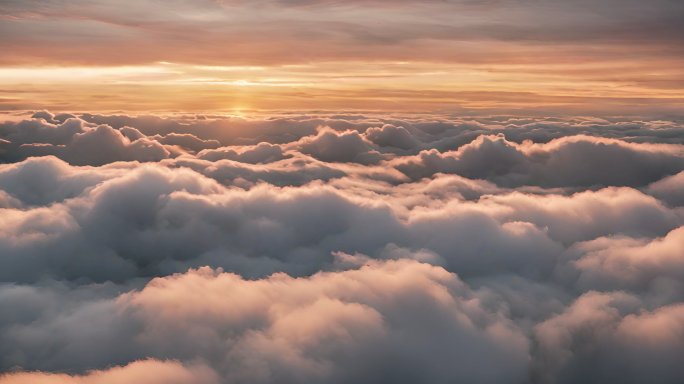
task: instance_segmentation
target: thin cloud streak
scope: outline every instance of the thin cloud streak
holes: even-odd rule
[[[36,91],[18,100],[4,100],[1,109],[104,110],[121,109],[134,110],[175,109],[196,111],[238,107],[263,110],[286,109],[290,110],[352,108],[366,105],[375,110],[408,110],[413,103],[421,110],[469,110],[490,108],[494,114],[519,109],[523,115],[539,108],[556,113],[621,114],[636,108],[635,114],[667,114],[681,107],[682,91],[681,23],[676,22],[684,10],[677,2],[593,1],[537,2],[386,2],[380,1],[294,2],[285,1],[237,2],[182,1],[169,3],[139,2],[104,3],[100,2],[5,2],[0,10],[7,18],[0,20],[3,74],[0,79],[8,89],[21,90],[30,82]],[[289,90],[275,92],[262,89],[247,93],[237,89],[227,90],[252,105],[244,107],[229,99],[223,106],[216,99],[231,98],[210,88],[180,87],[175,80],[215,78],[218,83],[244,82],[258,84],[264,79],[283,79]],[[121,99],[88,104],[95,88],[104,90],[98,94],[126,95]],[[511,103],[506,96],[526,91],[537,97],[524,103]],[[196,103],[182,100],[187,93],[212,95]],[[395,91],[414,92],[407,101],[388,95]],[[489,104],[465,93],[488,92]],[[64,86],[89,71],[78,88]],[[465,96],[445,95],[436,101],[434,92],[460,92]],[[51,91],[62,89],[61,98],[50,98]],[[545,99],[584,98],[557,103]],[[131,87],[113,87],[123,81]],[[166,69],[151,69],[161,62]],[[410,63],[403,68],[389,63]],[[74,67],[70,70],[49,67]]]

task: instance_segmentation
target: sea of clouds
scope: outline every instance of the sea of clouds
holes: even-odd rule
[[[0,124],[0,373],[0,384],[220,383],[676,383],[684,376],[684,137],[684,118],[555,118],[346,115],[319,114],[261,117],[53,114],[45,111]]]

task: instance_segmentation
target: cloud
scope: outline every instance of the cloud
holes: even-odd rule
[[[125,1],[113,6],[101,1],[64,3],[53,1],[33,2],[9,1],[3,2],[4,25],[10,54],[3,60],[9,64],[25,63],[30,59],[53,63],[83,63],[91,60],[96,63],[138,64],[163,61],[182,62],[191,54],[196,63],[213,66],[225,65],[225,59],[242,66],[276,60],[279,64],[307,61],[296,57],[306,52],[300,36],[306,36],[306,46],[321,61],[363,59],[367,61],[413,59],[418,56],[429,62],[474,60],[470,57],[461,58],[445,53],[459,41],[519,44],[523,52],[534,41],[580,48],[588,43],[603,43],[622,55],[625,48],[647,52],[643,45],[657,44],[672,48],[683,34],[677,18],[684,11],[679,3],[661,0],[646,4],[636,1],[603,0],[599,2],[573,1],[552,1],[542,4],[514,0],[510,5],[516,13],[505,12],[498,1],[399,1],[374,0],[332,1],[284,0],[252,2],[232,1],[204,2],[179,1],[165,6]],[[496,47],[474,50],[475,59],[485,62],[498,53]],[[269,48],[268,54],[249,49],[229,37],[238,35],[247,37],[249,45]],[[40,33],[50,29],[60,44],[47,45],[40,38]],[[563,53],[548,52],[545,48],[546,54],[536,53],[540,59],[552,60]],[[325,34],[313,34],[313,29],[325,24],[332,32]],[[135,55],[120,55],[112,48],[126,46]],[[74,32],[86,26],[92,29],[91,35],[83,36]],[[576,59],[583,55],[569,49],[565,56]],[[144,28],[126,32],[125,27],[138,23]],[[277,28],[264,22],[276,16]],[[413,39],[421,39],[429,44],[412,44]],[[288,16],[281,16],[279,11],[284,8]],[[457,18],[444,18],[448,14],[461,16]]]
[[[12,162],[19,161],[32,156],[42,156],[51,155],[56,156],[76,165],[102,165],[118,161],[158,161],[168,157],[170,153],[158,142],[142,137],[132,141],[118,130],[105,125],[93,126],[79,119],[71,118],[60,124],[55,125],[46,123],[41,120],[24,121],[16,125],[16,131],[4,137],[9,142],[3,156],[4,160]]]
[[[96,128],[80,134],[76,134],[70,144],[66,146],[64,156],[70,163],[78,165],[102,165],[118,161],[139,161],[143,162],[152,161],[158,161],[168,157],[170,153],[157,142],[143,138],[136,140],[132,142],[121,134],[119,131],[107,126],[100,126]]]
[[[414,157],[402,157],[388,163],[413,179],[428,177],[435,173],[450,173],[477,179],[489,179],[503,186],[535,185],[545,187],[589,187],[597,185],[608,186],[645,186],[664,177],[678,173],[684,168],[681,146],[668,144],[633,144],[614,139],[596,138],[581,135],[556,139],[544,144],[527,141],[522,144],[508,142],[502,133],[496,136],[480,136],[470,143],[462,146],[456,151],[441,153],[436,150],[424,151]]]
[[[642,187],[684,170],[680,144],[661,143],[661,136],[666,129],[662,123],[636,124],[643,142],[631,142],[635,134],[631,125],[622,127],[622,122],[581,121],[570,124],[545,123],[543,136],[539,131],[539,123],[530,124],[528,120],[505,126],[490,122],[439,124],[401,122],[406,128],[386,124],[380,128],[372,128],[379,123],[358,119],[353,123],[341,120],[303,118],[286,120],[250,121],[196,120],[187,127],[173,120],[146,116],[135,118],[124,116],[99,117],[83,116],[91,121],[111,124],[115,129],[71,117],[62,123],[50,124],[41,119],[7,125],[7,132],[0,143],[5,161],[15,162],[31,156],[54,155],[76,165],[100,165],[117,161],[154,161],[181,156],[186,163],[197,159],[215,162],[227,160],[249,164],[270,163],[276,168],[289,158],[298,154],[308,155],[337,170],[336,175],[348,174],[338,163],[356,163],[383,167],[387,175],[400,171],[415,181],[440,173],[455,174],[474,179],[487,179],[502,187],[539,186],[545,188],[574,188],[578,190],[603,186],[619,186]],[[259,180],[249,176],[255,173],[244,168],[236,175],[253,183]],[[248,142],[252,145],[219,147],[227,143]],[[558,134],[553,134],[552,124],[557,124]],[[196,161],[192,168],[202,167]],[[177,127],[182,133],[172,133]],[[664,135],[680,134],[675,131]],[[398,179],[393,175],[384,178]],[[283,141],[285,134],[291,137]]]
[[[51,123],[59,123],[54,119],[55,115],[46,110],[44,111],[37,112],[31,116],[31,118],[38,119],[44,119],[46,122]]]
[[[316,128],[324,123],[324,120],[312,118],[285,118],[250,120],[237,118],[224,119],[223,117],[209,120],[184,121],[180,122],[172,118],[166,118],[150,115],[133,116],[123,115],[102,115],[84,114],[80,117],[87,122],[102,125],[108,125],[116,129],[124,127],[134,127],[147,136],[178,134],[190,134],[202,140],[217,140],[223,145],[256,145],[263,141],[270,142],[284,142],[295,141],[302,137],[316,134]]]
[[[165,136],[156,135],[148,138],[154,140],[164,145],[173,145],[196,152],[208,149],[215,149],[221,146],[217,140],[202,140],[190,134],[178,134],[172,133]]]
[[[388,146],[406,150],[412,149],[420,143],[420,141],[412,136],[410,132],[403,127],[396,127],[392,125],[386,125],[381,128],[369,128],[365,133],[366,139],[382,147],[386,147]]]
[[[9,196],[28,205],[42,204],[46,207],[8,213],[5,249],[8,261],[5,278],[33,280],[45,273],[60,277],[117,280],[179,271],[205,263],[237,271],[248,276],[260,276],[281,270],[297,275],[312,273],[332,263],[330,252],[363,253],[382,256],[387,243],[416,250],[424,248],[433,250],[445,260],[445,267],[465,276],[487,274],[491,271],[512,271],[531,277],[549,275],[563,249],[561,243],[569,244],[615,233],[643,236],[663,235],[681,224],[680,216],[648,196],[627,188],[577,194],[571,197],[535,196],[516,193],[500,196],[483,196],[477,201],[465,202],[458,188],[444,191],[444,182],[438,178],[431,187],[421,184],[395,187],[379,184],[397,195],[379,204],[377,195],[359,194],[315,183],[298,188],[273,186],[266,184],[229,189],[187,168],[171,169],[155,165],[136,165],[132,167],[109,167],[100,176],[89,168],[70,167],[53,158],[22,162],[0,174],[0,183],[7,182]],[[42,185],[33,181],[38,172],[55,174],[54,178],[41,178]],[[97,266],[111,262],[119,267],[103,269]],[[602,219],[592,221],[591,216],[600,209]],[[87,263],[88,254],[99,255]]]
[[[20,163],[0,165],[0,188],[28,205],[48,205],[54,202],[61,202],[67,199],[76,197],[83,193],[87,188],[92,187],[111,177],[121,176],[130,167],[124,166],[110,166],[98,169],[71,167],[66,163],[51,156],[45,157],[34,157]]]
[[[368,165],[376,163],[383,159],[383,156],[373,148],[373,144],[369,142],[356,131],[350,131],[339,133],[328,127],[323,127],[315,137],[305,137],[296,142],[288,144],[286,148],[291,149],[295,149],[302,153],[310,155],[313,157],[326,162],[355,162]]]
[[[251,146],[224,147],[211,150],[204,150],[197,154],[197,159],[206,160],[213,162],[226,159],[250,164],[269,163],[291,157],[291,155],[285,155],[283,149],[277,145],[272,145],[266,142],[262,142],[257,145]]]
[[[153,384],[188,384],[192,383],[205,384],[212,384],[220,382],[215,373],[208,368],[203,366],[187,368],[176,362],[170,361],[164,362],[152,359],[133,362],[123,367],[116,367],[100,371],[90,371],[85,375],[72,376],[67,374],[57,374],[42,372],[27,372],[11,373],[0,376],[0,383],[5,384],[109,384],[127,382],[143,382]]]
[[[1,98],[5,110],[28,109],[101,110],[193,110],[197,112],[229,110],[355,110],[448,111],[460,114],[549,114],[652,115],[681,112],[681,20],[684,10],[678,1],[654,0],[647,3],[634,0],[507,2],[463,0],[446,1],[328,0],[191,1],[181,0],[166,4],[123,0],[114,5],[104,1],[33,1],[5,1],[0,9],[0,43],[6,49],[0,60],[4,91],[13,96]],[[253,141],[221,144],[259,144]],[[284,134],[279,142],[293,141]]]
[[[675,357],[681,355],[684,213],[681,206],[682,144],[676,142],[680,122],[625,118],[449,118],[346,115],[275,118],[184,118],[52,115],[45,111],[30,120],[3,123],[0,135],[0,308],[0,358],[0,384],[23,382],[68,383],[134,381],[230,383],[465,382],[499,383],[672,382],[682,374]]]
[[[580,381],[594,383],[612,380],[628,383],[638,383],[647,380],[664,384],[681,374],[681,366],[676,363],[676,357],[682,350],[681,330],[684,326],[684,308],[681,304],[661,307],[654,311],[639,310],[641,304],[638,298],[619,292],[606,293],[590,292],[583,295],[563,313],[540,324],[534,329],[538,343],[538,358],[533,361],[533,373],[538,380],[545,382],[554,381],[553,377],[545,376],[561,373],[559,382],[568,383]]]
[[[579,272],[575,284],[584,290],[591,289],[621,289],[634,292],[650,292],[655,295],[665,294],[661,299],[671,302],[684,299],[680,294],[672,296],[669,292],[661,290],[669,285],[673,288],[684,284],[684,255],[681,251],[684,240],[684,226],[673,230],[663,237],[655,239],[634,239],[623,236],[597,239],[589,242],[577,244],[572,248],[572,252],[580,255],[568,260],[568,264]]]
[[[664,178],[649,185],[645,190],[649,194],[654,196],[668,204],[675,206],[684,206],[684,196],[681,192],[684,188],[684,172],[679,172],[681,173]]]
[[[24,350],[23,355],[4,356],[4,361],[30,369],[57,369],[75,359],[82,365],[119,360],[126,355],[147,355],[162,359],[173,358],[186,362],[200,357],[226,382],[346,382],[351,381],[368,382],[406,380],[406,374],[436,382],[462,380],[495,383],[512,381],[523,382],[527,374],[528,342],[515,325],[496,312],[480,304],[476,294],[455,276],[438,267],[409,260],[372,262],[358,270],[317,274],[310,277],[296,279],[278,273],[266,279],[247,281],[237,275],[204,268],[153,280],[141,291],[127,293],[106,302],[83,298],[77,302],[79,294],[75,291],[53,298],[68,305],[56,308],[67,321],[59,321],[45,310],[34,323],[13,326],[14,331],[0,333],[6,344]],[[138,364],[148,374],[163,368],[189,376],[189,372],[174,364],[148,361],[101,373],[107,375],[132,370]],[[31,292],[18,292],[20,288],[3,286],[1,298],[30,296]],[[52,345],[52,351],[30,347],[35,337],[43,338],[42,344]],[[102,320],[111,330],[101,335],[93,325]],[[105,349],[92,349],[94,339],[110,346]],[[65,336],[71,345],[61,346]]]
[[[644,236],[662,236],[683,223],[681,214],[666,207],[659,201],[631,188],[618,188],[612,187],[602,189],[595,192],[591,191],[576,193],[571,196],[559,196],[553,194],[538,196],[516,192],[505,195],[488,195],[480,198],[479,203],[499,210],[494,214],[500,221],[513,220],[533,223],[541,228],[546,228],[550,237],[569,245],[578,242],[618,233],[639,237]]]

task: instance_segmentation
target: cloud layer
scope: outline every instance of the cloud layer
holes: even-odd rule
[[[159,383],[455,383],[671,382],[684,374],[677,358],[684,350],[684,188],[684,127],[679,119],[512,118],[495,116],[484,118],[319,115],[275,118],[203,116],[199,119],[146,116],[52,114],[43,110],[29,119],[0,125],[0,308],[0,361],[0,383],[104,383],[128,381]]]

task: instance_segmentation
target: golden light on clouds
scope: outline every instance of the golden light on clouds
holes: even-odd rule
[[[682,29],[675,19],[682,5],[660,0],[656,6],[634,1],[571,2],[556,0],[543,3],[516,2],[505,5],[488,1],[314,1],[271,0],[260,2],[225,1],[219,2],[185,0],[166,4],[125,0],[118,3],[76,1],[68,4],[50,1],[31,3],[9,1],[0,7],[3,55],[0,59],[0,108],[7,110],[46,108],[64,110],[135,110],[158,109],[211,110],[246,105],[259,110],[304,109],[436,110],[460,112],[522,113],[539,111],[559,113],[674,113],[684,105],[684,63],[680,47]]]
[[[337,108],[407,110],[470,110],[525,109],[563,106],[569,108],[598,104],[617,113],[622,109],[641,105],[652,107],[656,101],[666,107],[677,107],[684,96],[684,83],[669,80],[683,75],[684,69],[640,67],[628,62],[620,64],[621,74],[616,76],[616,63],[554,64],[481,64],[477,65],[411,62],[326,62],[300,66],[221,67],[166,63],[146,66],[90,67],[0,68],[0,87],[4,91],[3,109],[48,108],[70,110],[158,109],[203,110],[244,108],[267,110],[282,109],[333,109]]]

